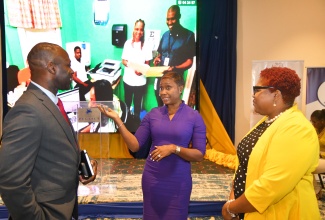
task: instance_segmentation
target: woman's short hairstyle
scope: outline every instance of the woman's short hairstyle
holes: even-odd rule
[[[300,83],[301,79],[298,76],[295,71],[286,67],[270,67],[272,68],[267,68],[261,71],[260,76],[263,80],[263,82],[267,84],[264,86],[270,86],[274,87],[278,90],[280,90],[283,98],[283,100],[286,104],[291,105],[293,104],[296,97],[300,95],[301,84]]]
[[[166,79],[171,79],[179,86],[183,86],[183,87],[185,86],[185,82],[181,74],[174,72],[170,71],[172,72],[168,72],[163,75],[161,79],[161,80]]]

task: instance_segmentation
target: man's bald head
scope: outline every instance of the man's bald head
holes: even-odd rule
[[[171,6],[170,6],[167,12],[171,11],[175,12],[175,16],[178,21],[181,17],[180,8],[178,5],[173,5]]]
[[[60,89],[64,90],[69,89],[72,77],[73,71],[70,67],[70,62],[71,62],[67,53],[61,46],[51,43],[43,42],[35,45],[28,54],[27,59],[31,73],[31,80],[36,83],[49,90],[54,94],[56,94],[57,90]]]
[[[61,47],[55,44],[44,42],[36,44],[33,48],[32,48],[27,57],[27,60],[32,73],[35,71],[32,71],[41,68],[47,68],[47,66],[48,62],[53,61],[60,50],[64,50]]]

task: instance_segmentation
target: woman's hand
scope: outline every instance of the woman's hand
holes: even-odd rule
[[[176,147],[174,144],[168,144],[170,145],[155,146],[156,149],[151,152],[150,155],[149,154],[151,160],[159,162],[159,161],[168,156],[174,152]]]
[[[222,210],[222,215],[224,219],[225,220],[235,220],[239,219],[238,215],[235,217],[233,217],[228,213],[227,208],[228,204],[229,205],[227,202],[223,205]]]
[[[119,115],[113,110],[107,106],[105,105],[99,104],[101,105],[97,105],[98,109],[105,115],[110,118],[114,120],[115,119],[119,118]]]
[[[135,71],[135,74],[139,76],[143,75],[142,74],[141,72]]]

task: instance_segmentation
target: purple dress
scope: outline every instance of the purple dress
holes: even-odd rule
[[[190,162],[183,159],[176,154],[172,154],[158,162],[150,160],[150,157],[147,158],[142,178],[143,201],[144,205],[143,216],[143,220],[158,220],[162,219],[171,220],[187,220],[188,208],[192,187],[191,166]],[[145,144],[147,139],[151,137],[152,141],[150,152],[154,150],[154,146],[158,146],[170,144],[174,144],[183,147],[188,147],[191,141],[193,147],[205,154],[206,144],[206,127],[200,114],[188,106],[183,102],[174,116],[170,121],[166,106],[155,108],[150,111],[143,119],[135,135],[141,147]]]

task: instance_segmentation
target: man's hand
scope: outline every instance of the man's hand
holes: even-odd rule
[[[164,70],[163,73],[164,74],[168,72],[170,72],[176,69],[172,66],[169,66],[168,69]]]
[[[97,170],[98,162],[96,160],[92,160],[90,161],[91,163],[94,174],[94,175],[89,178],[90,179],[85,179],[81,176],[83,175],[79,175],[79,181],[84,185],[89,184],[87,183],[93,182],[96,178],[97,174]]]

